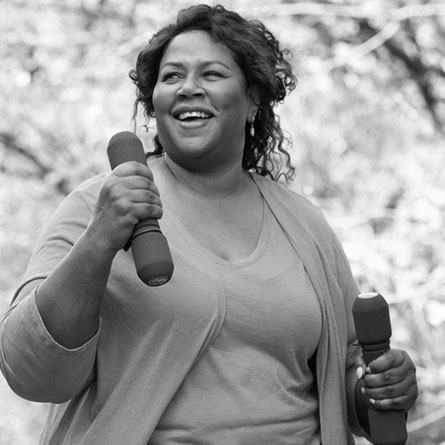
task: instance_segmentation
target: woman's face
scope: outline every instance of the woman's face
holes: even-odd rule
[[[173,39],[167,48],[160,64],[159,75],[153,93],[153,104],[156,116],[159,139],[167,155],[175,162],[187,168],[205,171],[217,171],[233,165],[241,164],[245,138],[244,130],[249,110],[254,105],[247,95],[243,73],[226,46],[214,42],[205,31],[191,31],[179,35]]]

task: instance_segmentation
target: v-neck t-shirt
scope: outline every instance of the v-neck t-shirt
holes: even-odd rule
[[[171,445],[180,443],[245,445],[250,444],[319,444],[319,421],[316,383],[309,363],[317,348],[322,328],[322,319],[320,306],[302,263],[296,255],[281,227],[265,203],[262,228],[256,247],[252,253],[241,260],[227,261],[205,250],[187,230],[178,217],[167,208],[165,217],[170,219],[190,246],[189,261],[205,258],[209,279],[217,281],[225,291],[226,311],[222,328],[218,336],[191,370],[161,418],[149,442],[150,445]]]

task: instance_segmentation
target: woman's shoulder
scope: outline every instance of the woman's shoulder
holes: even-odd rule
[[[267,194],[272,201],[280,202],[288,207],[289,210],[294,211],[300,215],[300,217],[306,217],[325,220],[322,211],[316,204],[300,193],[290,184],[275,181],[254,173],[253,177],[263,195]]]
[[[106,173],[102,173],[88,179],[81,183],[76,187],[67,196],[64,201],[70,202],[77,201],[81,201],[85,203],[90,210],[94,207],[98,194]]]
[[[316,241],[317,245],[322,249],[327,258],[334,258],[336,263],[336,269],[346,271],[349,275],[349,264],[339,240],[335,232],[328,222],[323,211],[319,207],[304,196],[293,190],[285,184],[276,182],[257,175],[255,180],[268,203],[273,208],[283,224],[290,230],[295,230],[298,236],[309,237]]]
[[[102,173],[97,175],[96,175],[88,179],[87,179],[78,185],[73,191],[78,193],[85,194],[97,194],[103,181],[105,176],[106,176],[106,173]]]
[[[306,197],[294,190],[288,184],[280,183],[256,174],[254,178],[260,190],[270,207],[274,209],[274,213],[280,217],[282,223],[286,223],[290,227],[298,227],[308,235],[317,239],[322,243],[326,242],[328,246],[331,244],[334,232],[328,222],[322,209]]]

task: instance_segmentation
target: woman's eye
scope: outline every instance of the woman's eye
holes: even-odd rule
[[[204,73],[204,77],[216,78],[220,78],[223,77],[222,74],[216,71],[208,71]]]
[[[180,78],[180,74],[178,73],[172,72],[170,73],[166,73],[161,76],[162,81],[165,82],[171,81],[171,82],[176,80]]]

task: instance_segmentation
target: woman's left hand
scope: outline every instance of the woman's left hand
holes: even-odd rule
[[[391,349],[368,364],[368,368],[362,361],[359,367],[366,371],[361,373],[364,384],[362,391],[368,397],[369,401],[376,409],[389,410],[410,410],[414,405],[418,394],[418,390],[416,376],[416,368],[411,358],[406,351],[395,349]]]

